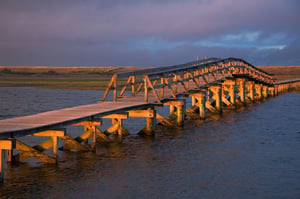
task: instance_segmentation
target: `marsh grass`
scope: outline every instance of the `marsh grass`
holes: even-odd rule
[[[296,79],[300,78],[300,66],[261,66],[257,67],[269,73],[274,74],[274,75],[279,81],[282,80]]]
[[[0,66],[0,86],[5,87],[20,87],[27,86],[47,88],[66,89],[93,90],[104,90],[107,86],[111,78],[114,73],[130,71],[143,69],[144,68],[132,67],[43,67],[17,67],[7,66],[9,67]]]
[[[40,66],[0,66],[0,86],[5,87],[14,87],[27,86],[47,88],[64,89],[94,90],[104,90],[108,85],[111,78],[114,73],[145,69],[146,68],[140,67],[125,67],[107,66],[103,67],[99,66],[91,67],[62,67]],[[295,79],[300,78],[300,66],[259,66],[259,68],[273,74],[278,80],[282,80]]]

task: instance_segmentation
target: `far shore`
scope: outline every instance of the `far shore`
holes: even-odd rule
[[[146,67],[138,67],[130,66],[126,67],[112,66],[82,66],[68,67],[46,66],[0,66],[0,87],[21,87],[25,86],[46,88],[65,89],[88,90],[105,90],[108,85],[111,78],[114,73],[124,72],[136,70],[146,69]],[[261,69],[274,75],[279,81],[300,78],[300,66],[257,66]]]

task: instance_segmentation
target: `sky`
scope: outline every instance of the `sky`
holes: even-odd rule
[[[0,65],[26,65],[71,66],[159,66],[174,65],[194,61],[198,55],[200,58],[209,57],[223,58],[232,57],[241,58],[255,65],[300,65],[300,0],[294,0],[53,0],[49,1],[33,0],[0,0]]]

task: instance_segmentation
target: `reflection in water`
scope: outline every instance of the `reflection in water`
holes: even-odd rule
[[[154,137],[141,137],[135,133],[144,126],[139,120],[132,119],[125,122],[125,126],[132,134],[124,138],[122,143],[97,144],[95,153],[89,152],[59,152],[59,165],[32,164],[32,160],[16,165],[8,165],[4,184],[0,185],[0,198],[299,198],[300,162],[299,158],[300,150],[300,125],[298,117],[300,112],[300,94],[291,93],[271,99],[264,103],[252,105],[232,112],[227,112],[222,116],[213,116],[206,121],[192,120],[186,120],[184,128],[170,128],[158,127]],[[84,98],[77,98],[76,96],[88,95],[87,100],[99,95],[93,92],[76,91],[70,94],[72,98],[81,99],[81,103],[85,103]],[[26,88],[28,92],[42,92],[45,96],[47,90]],[[71,132],[76,134],[76,128],[69,128]],[[54,90],[48,91],[53,95]],[[55,90],[59,93],[64,91]]]

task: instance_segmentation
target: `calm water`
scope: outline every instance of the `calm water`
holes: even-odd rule
[[[263,103],[259,103],[223,116],[214,121],[203,122],[195,120],[186,121],[184,129],[174,129],[158,128],[155,138],[142,138],[135,133],[143,127],[143,120],[131,119],[124,124],[132,134],[124,139],[122,144],[108,144],[104,146],[99,144],[95,153],[60,152],[59,164],[57,166],[40,164],[32,160],[18,165],[8,165],[5,175],[5,182],[0,187],[0,198],[277,198],[300,198],[300,94],[290,93],[270,99]],[[0,88],[0,119],[30,114],[55,109],[96,102],[102,94],[95,91],[81,91],[53,90],[30,88]],[[68,128],[68,132],[79,133],[80,129]],[[168,110],[160,109],[163,115]]]

